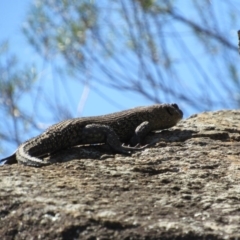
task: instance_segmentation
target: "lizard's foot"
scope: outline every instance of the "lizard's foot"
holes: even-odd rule
[[[142,146],[139,142],[138,144],[133,147],[134,146],[130,146],[128,145],[122,144],[122,146],[121,146],[123,150],[126,150],[131,152],[132,151],[139,151],[144,149],[150,146],[152,146],[152,144],[147,144]]]
[[[125,147],[130,147],[128,148],[135,147],[139,147],[143,146],[139,143],[133,146],[130,144],[123,143],[122,146]]]

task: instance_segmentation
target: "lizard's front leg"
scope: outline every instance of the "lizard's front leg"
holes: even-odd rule
[[[144,148],[140,148],[134,147],[123,146],[119,139],[119,138],[115,131],[111,127],[107,125],[97,124],[87,124],[83,129],[83,137],[87,143],[99,143],[104,142],[108,144],[111,148],[118,152],[128,154],[133,150],[140,150]]]
[[[130,145],[133,146],[137,146],[142,143],[147,134],[151,131],[150,125],[148,121],[146,121],[142,122],[135,130],[135,134],[132,137],[130,141]]]

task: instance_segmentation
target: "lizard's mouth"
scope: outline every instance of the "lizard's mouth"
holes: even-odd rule
[[[175,108],[169,107],[167,107],[166,110],[169,114],[169,115],[173,116],[172,115],[176,114],[176,111],[181,117],[182,118],[183,117],[183,113],[179,108],[177,104],[172,104],[170,105],[174,107]]]

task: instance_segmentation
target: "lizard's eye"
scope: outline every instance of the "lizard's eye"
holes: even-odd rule
[[[174,103],[175,104],[171,104],[174,108],[179,109],[178,105]]]
[[[179,108],[177,104],[170,104],[172,105],[166,108],[167,112],[171,115],[175,115],[176,114],[180,116],[181,116],[181,119],[183,117],[183,113]]]

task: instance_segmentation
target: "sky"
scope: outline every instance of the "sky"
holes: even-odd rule
[[[74,116],[75,117],[100,115],[114,112],[138,106],[153,104],[150,101],[135,94],[126,92],[122,93],[112,89],[110,90],[102,86],[98,86],[102,93],[106,93],[107,98],[114,99],[114,103],[103,98],[87,86],[83,86],[76,81],[72,81],[68,86],[64,86],[59,83],[59,89],[62,99],[62,103],[66,102]],[[0,41],[9,40],[11,52],[16,53],[22,62],[23,63],[35,62],[42,71],[42,76],[41,80],[38,84],[42,85],[50,89],[56,87],[53,82],[54,78],[50,69],[45,68],[44,64],[40,58],[28,44],[21,31],[28,8],[29,4],[33,1],[27,0],[22,0],[18,1],[14,0],[3,1],[0,0]],[[49,120],[42,122],[37,123],[41,126],[43,130],[54,123]],[[3,156],[0,155],[0,159],[8,154],[14,151],[15,145],[9,145]],[[184,118],[196,113],[196,110],[192,109],[185,113]],[[36,134],[34,133],[30,133],[31,136],[27,135],[23,137],[24,141]],[[42,111],[42,115],[48,119],[47,112]],[[23,104],[28,108],[27,99],[26,98]],[[178,103],[178,104],[180,108],[185,107]],[[34,112],[34,109],[28,110]]]
[[[62,102],[66,101],[70,110],[74,115],[73,117],[92,116],[106,114],[142,105],[151,105],[151,102],[135,94],[119,92],[111,89],[111,91],[107,88],[101,86],[101,92],[106,94],[107,98],[116,100],[113,102],[109,102],[108,100],[104,99],[88,87],[71,80],[71,84],[64,86],[58,83],[62,96]],[[28,8],[30,0],[22,0],[18,1],[14,0],[2,1],[0,0],[0,42],[7,40],[9,40],[11,52],[17,55],[22,64],[31,62],[37,63],[39,69],[43,69],[42,74],[43,76],[38,84],[43,85],[49,89],[56,87],[56,82],[53,83],[53,77],[50,69],[47,69],[42,61],[29,45],[26,40],[21,31]],[[38,126],[43,130],[55,123],[48,117],[48,113],[44,108],[41,115],[45,118],[43,122],[37,122]],[[16,144],[7,143],[8,145],[4,148],[3,155],[0,154],[0,159],[14,152],[16,148]],[[27,110],[34,113],[34,109],[32,109],[32,105],[27,104],[30,99],[26,98],[22,105],[26,108],[31,108]],[[34,136],[39,133],[33,132],[22,137],[24,141]],[[67,91],[65,91],[67,87]]]
[[[18,1],[10,0],[8,1],[0,1],[0,30],[1,28],[0,36],[0,40],[2,41],[7,39],[11,41],[12,43],[12,47],[14,51],[18,51],[19,50],[19,46],[23,45],[23,47],[26,43],[21,35],[21,30],[20,30],[26,14],[28,5],[32,1],[28,0],[24,0]]]
[[[116,103],[110,103],[93,91],[86,86],[82,86],[82,85],[75,82],[71,82],[71,85],[68,86],[71,92],[73,93],[71,97],[73,101],[72,111],[76,113],[74,117],[81,116],[92,116],[96,115],[105,114],[141,105],[149,105],[153,103],[135,94],[127,93],[123,94],[111,89],[111,91],[107,88],[101,86],[101,92],[108,92],[107,96],[110,100],[111,98],[116,99]],[[10,40],[10,47],[14,53],[15,53],[19,56],[24,56],[26,57],[21,57],[21,61],[31,62],[31,60],[39,63],[40,69],[43,64],[37,54],[33,52],[32,48],[28,44],[21,32],[21,28],[24,23],[24,20],[26,16],[28,5],[31,1],[29,0],[24,0],[18,1],[10,0],[4,2],[0,0],[0,29],[6,29],[0,32],[0,42],[7,39]],[[44,84],[49,84],[49,89],[51,86],[48,82],[47,78],[52,79],[51,72],[45,69],[44,73],[46,77]],[[78,93],[74,94],[76,91],[77,88]],[[96,103],[98,103],[98,107],[97,108]],[[81,93],[79,98],[79,92]]]

